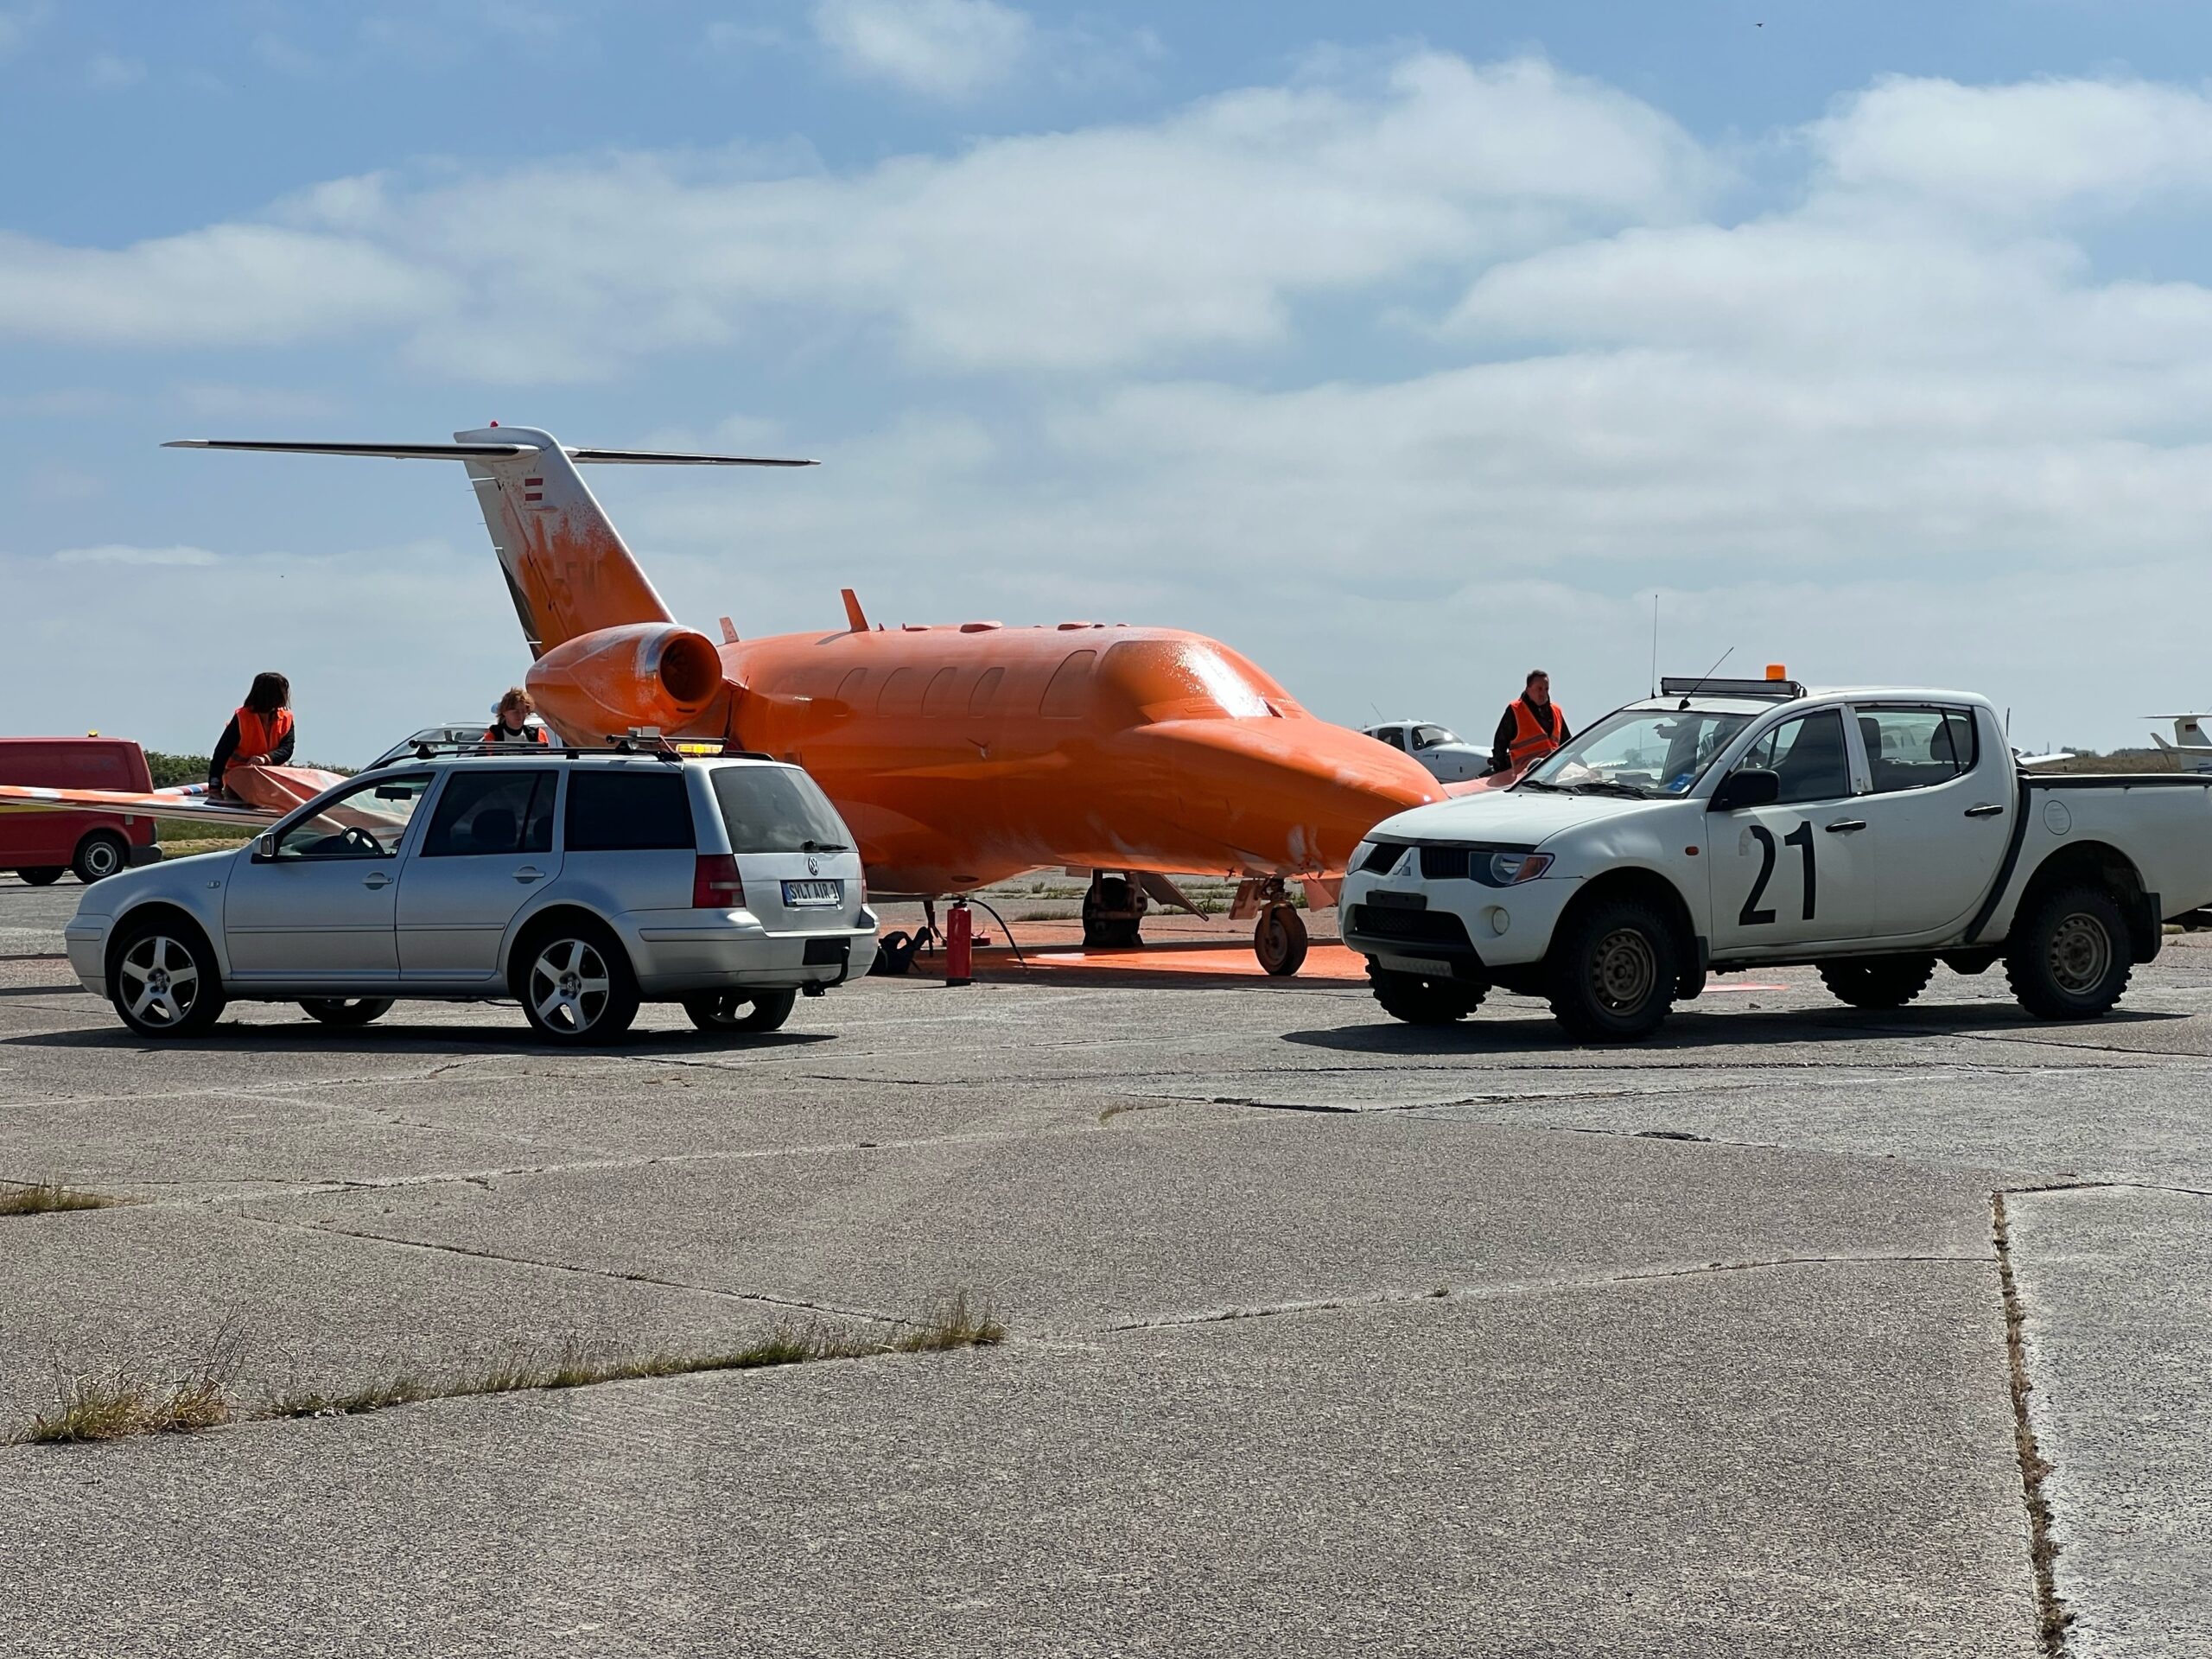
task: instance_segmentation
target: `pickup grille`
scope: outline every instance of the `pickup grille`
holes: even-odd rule
[[[1465,880],[1469,874],[1470,849],[1463,847],[1423,846],[1420,849],[1421,875],[1427,880]]]
[[[1345,921],[1345,932],[1391,941],[1441,946],[1461,951],[1472,951],[1472,944],[1459,918],[1448,912],[1393,909],[1373,905],[1352,906]]]
[[[1405,844],[1388,842],[1376,842],[1358,867],[1363,873],[1386,874],[1394,868],[1406,849]]]

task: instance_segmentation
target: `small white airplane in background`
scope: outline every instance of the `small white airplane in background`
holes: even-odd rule
[[[2153,720],[2171,720],[2175,740],[2170,742],[2154,731],[2152,739],[2159,750],[2177,755],[2181,767],[2184,772],[2201,773],[2212,772],[2212,741],[2208,741],[2201,723],[2212,718],[2212,713],[2183,713],[2145,716]]]

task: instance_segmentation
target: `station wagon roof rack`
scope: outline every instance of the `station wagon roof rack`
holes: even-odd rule
[[[1666,677],[1660,681],[1660,696],[1670,697],[1704,696],[1753,699],[1779,702],[1796,700],[1807,695],[1802,683],[1785,678],[1700,678]]]
[[[429,728],[411,735],[378,756],[365,771],[406,760],[423,760],[439,757],[496,757],[514,760],[552,758],[578,759],[594,755],[647,755],[678,765],[686,758],[709,756],[772,761],[775,757],[761,753],[737,748],[719,739],[671,739],[656,731],[640,730],[601,745],[528,744],[485,740],[479,727]]]

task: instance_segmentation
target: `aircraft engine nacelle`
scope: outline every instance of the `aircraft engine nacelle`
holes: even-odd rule
[[[700,716],[724,686],[724,674],[717,651],[707,635],[670,621],[618,625],[580,635],[544,653],[528,672],[524,683],[539,713],[556,733],[570,742],[597,745],[645,726],[676,733]]]

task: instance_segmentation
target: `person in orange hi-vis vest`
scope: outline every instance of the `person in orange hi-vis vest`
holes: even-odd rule
[[[531,728],[525,723],[535,709],[527,691],[518,685],[507,690],[497,706],[494,722],[485,731],[480,741],[486,743],[513,741],[546,745],[550,741],[543,727]]]
[[[222,792],[228,772],[239,766],[287,765],[292,760],[295,746],[295,722],[289,702],[289,681],[283,673],[265,671],[256,674],[245,702],[233,715],[211,758],[208,783],[211,792]]]
[[[1523,694],[1508,705],[1494,734],[1491,761],[1492,773],[1522,767],[1554,752],[1572,736],[1562,712],[1551,701],[1548,673],[1539,667],[1528,672]]]

